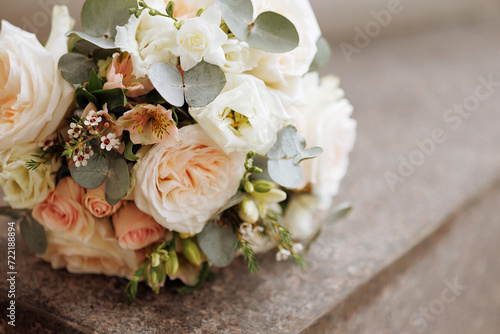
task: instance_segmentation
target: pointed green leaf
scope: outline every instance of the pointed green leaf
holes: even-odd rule
[[[132,141],[128,140],[125,147],[124,156],[126,160],[134,162],[136,161],[140,158],[133,153],[133,147],[134,145]]]
[[[82,166],[78,167],[74,166],[71,169],[71,175],[74,180],[81,186],[86,189],[96,189],[102,185],[106,180],[109,174],[110,164],[107,158],[96,153],[87,160],[87,166]]]
[[[283,187],[288,188],[295,188],[299,186],[303,181],[304,176],[302,169],[298,166],[294,166],[292,159],[282,159],[276,160],[270,159],[268,162],[268,172],[272,180],[277,183]]]
[[[78,37],[100,48],[105,49],[116,49],[115,43],[113,39],[111,38],[107,38],[100,36],[101,37],[96,37],[89,34],[83,32],[71,31],[66,33],[67,38],[68,37]],[[115,33],[116,35],[116,31],[115,29]]]
[[[152,83],[160,95],[169,103],[175,106],[180,107],[184,105],[183,78],[177,67],[169,63],[157,63],[152,65],[149,73],[149,77]]]
[[[113,39],[116,35],[116,26],[124,26],[128,21],[130,16],[129,9],[132,8],[137,8],[137,0],[122,0],[118,1],[114,0],[86,0],[81,13],[81,19],[83,30],[88,35],[108,40]]]
[[[27,244],[29,248],[37,254],[44,254],[46,251],[48,243],[47,242],[46,233],[44,227],[39,224],[31,215],[26,215],[20,224],[21,235]]]
[[[217,66],[203,61],[184,73],[184,80],[186,101],[190,107],[203,107],[214,101],[226,85],[226,78],[224,72]]]
[[[130,177],[128,167],[126,160],[114,153],[109,155],[108,154],[109,168],[109,174],[106,183],[105,187],[106,195],[107,200],[113,202],[108,204],[114,205],[122,198],[126,195],[129,187],[130,181]]]
[[[283,53],[291,51],[299,45],[299,35],[293,23],[283,16],[273,12],[264,12],[259,15],[255,21],[253,26],[246,40],[251,47],[259,49],[272,53]]]
[[[236,246],[238,239],[232,228],[233,227],[224,227],[219,225],[212,221],[207,224],[201,233],[197,236],[200,247],[212,264],[217,267],[224,267],[229,265],[235,257],[236,251]]]
[[[84,88],[80,86],[75,91],[75,99],[77,103],[77,105],[84,110],[89,103],[93,103],[94,105],[98,105],[98,101],[96,97],[90,93]]]
[[[87,90],[92,93],[94,91],[102,90],[103,89],[103,85],[101,81],[97,75],[96,71],[93,69],[90,76],[89,81],[89,83],[87,87]]]
[[[107,103],[108,110],[112,110],[117,107],[123,106],[127,104],[126,96],[122,88],[115,88],[114,89],[100,90],[92,92],[92,95],[96,97],[98,101],[97,106],[101,108]]]
[[[251,0],[214,0],[214,3],[220,7],[223,19],[231,31],[238,39],[242,40],[246,40],[249,31],[249,27],[252,23],[253,19],[253,6]]]
[[[78,53],[69,53],[62,56],[59,61],[58,66],[62,73],[63,78],[69,82],[73,84],[82,84],[88,81],[92,70],[98,70],[97,66],[91,58],[89,58],[85,55]]]
[[[327,66],[330,61],[332,53],[331,48],[328,42],[324,37],[320,37],[318,40],[317,45],[318,50],[316,55],[310,67],[309,72],[318,72],[323,68]]]

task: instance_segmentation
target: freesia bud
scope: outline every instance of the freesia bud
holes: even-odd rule
[[[264,203],[269,204],[279,203],[286,200],[287,196],[286,192],[283,191],[275,188],[276,189],[271,189],[269,192],[263,193],[256,192],[252,193],[252,197]]]
[[[175,276],[179,268],[179,263],[177,254],[174,249],[169,252],[169,258],[166,263],[165,265],[165,269],[166,273],[168,276]]]
[[[192,240],[194,239],[183,239],[182,242],[183,248],[183,252],[186,257],[192,264],[199,265],[202,263],[201,254],[197,244]]]
[[[239,216],[244,222],[252,224],[256,222],[259,218],[259,211],[256,205],[252,200],[246,198],[241,202],[238,213]]]

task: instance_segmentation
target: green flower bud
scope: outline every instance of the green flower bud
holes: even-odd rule
[[[155,268],[159,266],[161,261],[160,254],[158,253],[152,253],[151,258],[151,266]]]
[[[156,269],[152,268],[150,272],[151,284],[154,287],[158,282],[158,277]]]
[[[247,180],[244,185],[244,188],[246,192],[250,193],[254,192],[254,185],[248,180]]]
[[[249,160],[253,158],[256,154],[257,153],[253,151],[249,151],[251,152],[248,152],[246,159]]]
[[[197,244],[195,243],[193,239],[184,239],[183,241],[182,239],[183,252],[186,257],[192,264],[199,265],[202,263],[201,254]]]
[[[263,173],[263,170],[261,168],[254,166],[250,168],[249,167],[248,172],[252,173],[257,174]]]
[[[272,182],[264,180],[257,180],[259,181],[254,181],[253,183],[255,191],[259,192],[260,193],[266,193],[274,189],[274,185]]]
[[[153,16],[157,16],[159,13],[156,9],[152,9],[149,11],[149,15]]]
[[[240,203],[238,214],[242,221],[244,222],[252,224],[256,222],[259,218],[259,211],[256,204],[251,200],[246,198]]]
[[[170,17],[174,17],[173,16],[175,9],[175,2],[173,1],[169,1],[169,2],[166,8],[166,12]]]
[[[171,277],[172,276],[174,276],[177,272],[179,268],[179,263],[177,254],[174,249],[169,252],[169,258],[166,262],[165,267],[166,274]]]

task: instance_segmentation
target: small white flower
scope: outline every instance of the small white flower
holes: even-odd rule
[[[83,131],[83,127],[80,125],[75,124],[77,123],[71,123],[70,125],[71,129],[68,130],[68,135],[69,133],[70,138],[76,139],[81,135]]]
[[[94,155],[94,152],[91,147],[85,146],[84,145],[84,149],[83,151],[86,156],[87,154],[89,158]]]
[[[87,116],[85,121],[84,122],[85,125],[88,126],[97,126],[102,121],[102,117],[99,116],[100,114],[93,110],[91,110]]]
[[[252,237],[254,236],[254,230],[252,224],[248,223],[242,223],[239,230],[241,235],[243,236],[247,236]]]
[[[90,155],[83,152],[82,152],[79,154],[74,156],[73,161],[74,159],[75,165],[76,167],[85,166],[87,166],[87,161],[90,157]]]
[[[276,261],[278,261],[279,262],[289,260],[287,259],[291,256],[291,252],[285,249],[281,249],[280,251],[276,253]]]
[[[212,6],[205,10],[200,17],[196,17],[188,20],[179,30],[177,36],[177,42],[179,46],[177,52],[180,57],[181,66],[184,71],[189,70],[203,60],[209,63],[221,66],[225,63],[226,59],[222,45],[228,40],[228,36],[220,29],[221,19],[221,12],[219,6]]]
[[[38,143],[38,146],[45,152],[51,147],[54,145],[54,140],[45,140],[44,142]]]
[[[118,139],[116,139],[116,134],[112,133],[111,133],[106,136],[103,136],[101,139],[101,149],[107,149],[105,150],[110,151],[114,148],[114,149],[118,149],[120,144],[120,140]]]
[[[292,248],[292,252],[295,254],[301,253],[304,249],[303,245],[301,243],[297,243],[295,244],[294,244]]]

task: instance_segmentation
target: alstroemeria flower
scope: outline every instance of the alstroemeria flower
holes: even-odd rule
[[[177,138],[178,130],[172,116],[172,111],[166,109],[160,105],[138,105],[118,119],[117,123],[130,132],[130,138],[134,144],[150,145],[158,143],[173,144],[177,142],[176,136]]]
[[[203,60],[209,63],[221,66],[225,64],[225,55],[222,46],[229,38],[220,28],[221,20],[221,12],[219,6],[212,6],[205,10],[200,17],[196,17],[187,21],[180,29],[177,35],[177,42],[179,46],[177,52],[180,57],[181,68],[185,71],[189,70]]]

